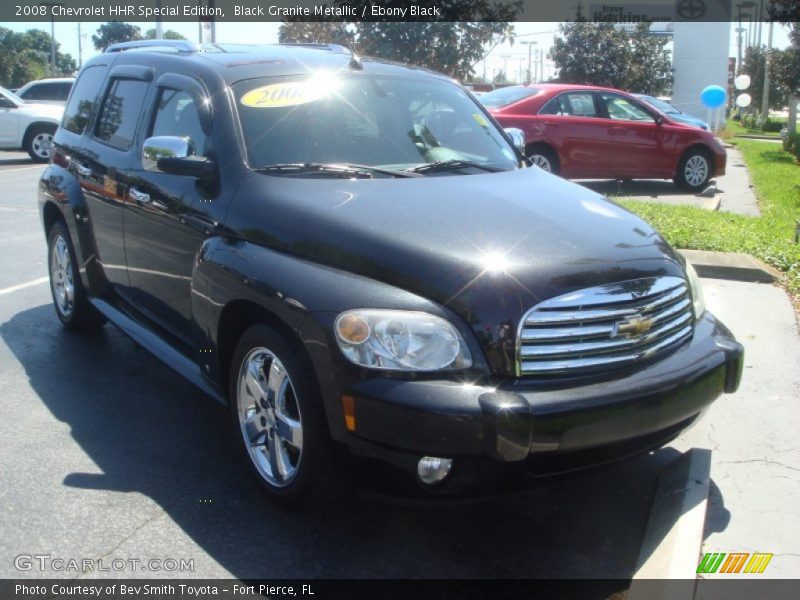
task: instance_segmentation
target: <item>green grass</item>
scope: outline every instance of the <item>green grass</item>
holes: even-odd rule
[[[659,204],[634,200],[619,200],[621,204],[646,219],[674,246],[679,248],[748,253],[786,273],[788,289],[793,293],[800,294],[800,245],[793,243],[796,222],[800,219],[800,167],[791,155],[776,144],[741,139],[736,141],[748,166],[761,211],[760,218],[720,212],[712,212],[694,207]]]
[[[754,135],[779,138],[780,136],[779,132],[765,132],[758,129],[743,127],[739,121],[732,119],[727,119],[725,128],[731,132],[733,136],[748,135]]]

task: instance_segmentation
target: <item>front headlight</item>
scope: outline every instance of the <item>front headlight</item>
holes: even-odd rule
[[[375,309],[357,309],[340,313],[335,322],[335,331],[338,344],[345,356],[352,362],[361,366],[378,369],[412,371],[429,371],[464,368],[472,366],[471,355],[462,336],[447,320],[422,312]]]
[[[705,306],[702,288],[699,277],[694,268],[689,262],[685,263],[687,278],[691,293],[693,302],[693,311],[696,320],[700,318],[705,311]]]

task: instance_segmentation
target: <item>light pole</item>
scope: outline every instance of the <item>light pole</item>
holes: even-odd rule
[[[47,7],[51,18],[51,30],[50,51],[51,75],[56,75],[56,45],[54,31],[54,27],[55,17],[52,9],[57,6],[63,6],[62,2],[39,2],[39,6]]]
[[[769,92],[770,78],[769,74],[771,49],[773,33],[773,22],[771,19],[768,26],[767,46],[765,52],[764,77],[762,95],[762,108],[761,106],[762,119],[766,120],[769,114]]]
[[[528,53],[527,76],[527,82],[528,84],[532,83],[531,58],[532,47],[539,43],[536,41],[522,41],[521,44],[528,46]]]
[[[737,41],[738,48],[737,55],[737,70],[741,69],[742,61],[742,34],[744,30],[742,27],[742,18],[750,18],[750,14],[742,13],[742,8],[752,8],[755,6],[755,2],[751,1],[746,1],[736,4],[738,25],[737,32],[738,36]]]

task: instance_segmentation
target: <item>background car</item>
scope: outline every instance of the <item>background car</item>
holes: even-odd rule
[[[641,94],[631,94],[635,97],[641,100],[665,114],[675,121],[698,127],[704,130],[709,130],[708,124],[704,121],[700,119],[684,113],[668,102],[652,96]]]
[[[74,78],[52,78],[33,81],[28,83],[17,91],[16,95],[29,102],[65,105],[75,80]]]
[[[674,179],[679,186],[695,192],[703,190],[711,178],[725,173],[726,153],[721,143],[712,133],[679,123],[652,106],[616,89],[566,84],[537,84],[506,87],[486,94],[479,99],[503,127],[519,128],[525,133],[526,154],[531,161],[543,169],[570,178],[630,179],[643,178]]]
[[[41,162],[47,162],[50,158],[53,136],[62,118],[64,110],[63,106],[27,102],[4,88],[0,87],[0,150],[17,150],[21,149],[27,152],[34,161]]]

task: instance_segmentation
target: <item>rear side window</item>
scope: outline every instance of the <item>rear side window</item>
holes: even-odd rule
[[[127,150],[132,144],[148,86],[146,82],[138,80],[122,79],[113,79],[106,97],[99,116],[95,133],[95,137],[106,142],[110,145],[122,150]]]
[[[98,65],[84,69],[75,85],[74,91],[65,110],[62,127],[67,130],[79,135],[83,133],[96,108],[98,94],[107,71],[107,66]]]
[[[597,113],[592,93],[576,92],[571,93],[564,93],[551,100],[540,110],[539,114],[549,115],[592,117],[596,117]]]
[[[66,101],[68,97],[72,86],[72,82],[62,82],[53,84],[54,88],[52,92],[51,100]]]
[[[206,136],[202,128],[197,106],[193,97],[185,92],[167,88],[163,88],[160,92],[156,115],[151,136],[167,136],[190,137],[194,150],[194,154],[201,156],[208,156],[210,150],[207,146]]]

